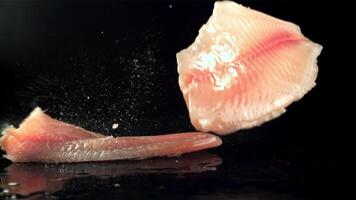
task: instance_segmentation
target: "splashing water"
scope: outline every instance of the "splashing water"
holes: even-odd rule
[[[48,74],[40,73],[35,80],[28,81],[26,89],[18,92],[21,100],[21,104],[25,111],[36,106],[40,106],[49,113],[60,120],[75,124],[90,130],[117,135],[144,135],[158,133],[163,130],[162,126],[173,126],[177,127],[181,125],[172,123],[168,124],[163,124],[160,120],[164,96],[168,88],[161,79],[165,74],[165,67],[160,57],[160,51],[157,46],[160,40],[160,33],[154,33],[147,31],[142,34],[142,41],[133,49],[125,51],[125,47],[124,43],[129,41],[131,38],[124,38],[113,43],[113,48],[106,50],[101,53],[97,54],[97,51],[80,53],[79,55],[70,57],[63,67],[56,66],[61,70],[54,74]],[[121,126],[112,126],[117,123]]]

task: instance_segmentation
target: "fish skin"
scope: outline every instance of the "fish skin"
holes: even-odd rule
[[[12,127],[8,128],[0,139],[1,148],[8,154],[4,156],[14,162],[45,162],[52,163],[75,162],[101,161],[131,159],[142,159],[154,157],[169,156],[175,156],[214,147],[221,145],[221,140],[216,136],[210,134],[198,132],[179,133],[154,136],[118,137],[108,136],[91,132],[70,124],[62,122],[52,118],[46,114],[39,108],[35,108],[33,112],[21,123],[18,129]]]
[[[317,84],[315,82],[318,70],[317,63],[317,58],[321,52],[322,46],[311,41],[301,33],[299,26],[290,22],[284,21],[260,12],[230,1],[219,1],[215,3],[213,13],[206,24],[202,26],[196,39],[189,47],[178,52],[176,56],[178,65],[179,85],[187,106],[191,122],[196,129],[203,132],[212,132],[222,135],[233,133],[241,129],[251,128],[262,124],[279,116],[285,112],[288,105],[300,99]]]

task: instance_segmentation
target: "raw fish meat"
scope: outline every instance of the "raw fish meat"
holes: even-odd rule
[[[303,97],[306,93],[314,87],[318,69],[317,64],[317,58],[321,51],[322,47],[303,36],[298,26],[292,23],[281,20],[230,1],[220,1],[215,3],[213,13],[206,24],[202,26],[193,44],[178,53],[177,58],[179,78],[179,85],[188,108],[191,121],[195,128],[200,131],[227,134],[243,129],[254,127],[279,116],[284,113],[287,106]]]
[[[180,133],[155,136],[119,137],[106,136],[88,131],[76,126],[65,123],[54,119],[47,115],[39,108],[35,108],[32,112],[20,125],[17,129],[10,127],[4,131],[3,135],[0,139],[0,144],[2,148],[8,154],[4,156],[14,162],[75,162],[100,161],[130,159],[140,159],[163,156],[176,156],[182,154],[218,146],[222,143],[218,137],[210,134],[198,132]]]

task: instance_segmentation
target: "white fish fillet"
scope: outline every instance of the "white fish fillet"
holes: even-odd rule
[[[8,154],[4,156],[14,162],[76,162],[101,161],[131,159],[140,159],[163,156],[177,156],[182,154],[201,150],[214,147],[221,145],[221,140],[216,136],[210,134],[198,132],[179,133],[154,136],[143,136],[121,137],[106,136],[88,131],[76,126],[56,120],[47,115],[39,108],[35,108],[32,112],[20,125],[17,129],[12,127],[8,128],[0,139],[0,146]]]
[[[179,85],[188,108],[191,121],[195,128],[204,132],[212,132],[220,134],[229,134],[241,129],[251,128],[277,117],[285,112],[285,108],[293,102],[298,100],[314,87],[318,71],[317,58],[323,47],[311,41],[304,36],[297,25],[273,17],[230,1],[220,1],[215,3],[213,13],[206,24],[202,26],[193,44],[187,48],[177,53],[177,58],[179,78]]]

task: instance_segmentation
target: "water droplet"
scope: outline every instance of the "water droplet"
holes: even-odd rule
[[[117,129],[118,127],[118,123],[114,123],[112,126],[112,129]]]
[[[16,182],[15,182],[9,182],[8,185],[11,186],[16,186],[20,184]]]

